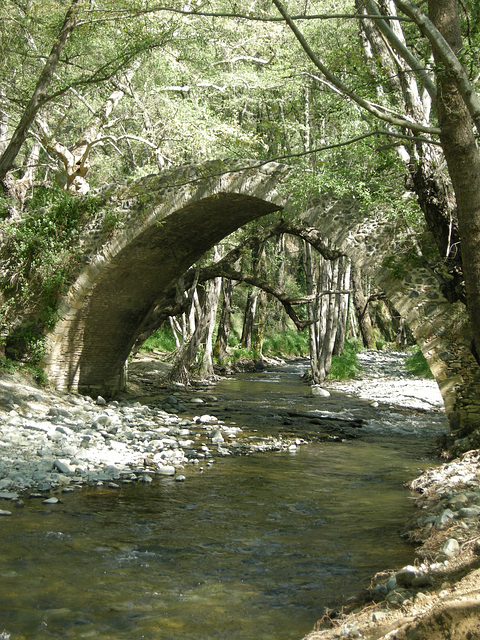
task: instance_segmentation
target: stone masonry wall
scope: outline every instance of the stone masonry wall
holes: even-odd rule
[[[85,263],[61,304],[61,318],[49,336],[48,376],[59,389],[77,389],[86,393],[112,395],[125,385],[124,365],[133,344],[156,301],[202,254],[239,227],[266,214],[289,207],[283,184],[292,169],[272,162],[259,167],[253,163],[216,161],[199,166],[186,165],[171,172],[142,179],[130,185],[104,190],[107,206],[87,228],[80,240]],[[398,239],[392,226],[385,223],[381,212],[362,213],[354,197],[339,199],[326,194],[316,200],[304,215],[308,223],[320,230],[331,245],[341,249],[368,272],[406,320],[428,361],[442,392],[448,417],[454,430],[467,433],[480,425],[480,370],[471,354],[465,310],[460,304],[451,305],[441,295],[436,278],[424,267],[413,266],[401,275],[384,266],[386,256],[395,254],[406,238]],[[104,219],[113,213],[122,227],[109,234]]]

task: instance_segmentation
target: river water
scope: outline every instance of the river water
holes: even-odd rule
[[[274,430],[301,431],[304,418],[278,420],[278,414],[311,411],[369,417],[357,439],[340,442],[315,442],[287,453],[274,452],[223,458],[202,472],[198,467],[187,468],[184,484],[164,477],[148,485],[125,485],[119,490],[91,488],[62,496],[62,503],[51,507],[31,499],[11,518],[3,518],[0,566],[0,631],[7,630],[13,640],[76,639],[127,640],[298,640],[313,628],[324,607],[339,604],[344,597],[356,594],[377,570],[400,567],[413,561],[413,550],[399,535],[413,508],[403,483],[434,462],[430,454],[435,438],[446,429],[442,413],[415,412],[394,406],[381,408],[372,418],[369,404],[337,393],[328,399],[312,398],[299,378],[298,366],[278,370],[224,380],[212,391],[219,399],[217,410],[228,421],[249,427],[252,438]]]

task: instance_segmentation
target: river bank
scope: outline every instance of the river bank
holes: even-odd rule
[[[173,476],[178,481],[184,480],[190,466],[197,466],[201,469],[214,463],[219,457],[256,452],[291,450],[306,442],[300,437],[290,438],[267,436],[251,441],[244,435],[242,427],[228,424],[215,415],[217,400],[209,387],[202,386],[186,391],[160,386],[154,395],[146,395],[145,388],[136,388],[137,396],[129,395],[107,403],[101,396],[95,399],[74,394],[62,394],[40,387],[20,376],[4,374],[0,379],[0,515],[10,515],[11,511],[5,505],[20,506],[25,497],[41,497],[52,502],[58,501],[58,492],[68,492],[85,485],[107,485],[112,488],[131,482],[151,482],[154,476]],[[145,378],[145,363],[153,363],[151,358],[139,358],[137,370]],[[158,378],[159,360],[154,359],[155,369]]]
[[[415,558],[411,565],[404,567],[399,571],[387,570],[372,577],[370,588],[363,592],[340,611],[329,611],[317,624],[316,629],[304,640],[332,640],[340,637],[373,640],[470,640],[480,637],[480,450],[472,450],[446,463],[430,468],[407,484],[419,513],[406,525],[404,536],[415,545]],[[379,368],[369,372],[371,354],[367,352],[360,356],[367,365],[361,380],[331,383],[327,386],[380,403],[398,402],[425,410],[439,410],[439,396],[429,381],[416,381],[414,390],[402,365],[402,358],[388,353],[380,356]],[[382,379],[382,369],[389,374],[390,380]]]
[[[316,418],[309,412],[293,415],[281,411],[258,413],[258,424],[265,418],[272,427],[272,435],[252,434],[242,423],[241,417],[251,411],[246,398],[240,404],[217,397],[215,386],[199,386],[188,390],[163,387],[158,381],[159,360],[154,357],[141,357],[131,366],[132,394],[113,402],[70,394],[58,394],[14,376],[3,376],[0,380],[0,510],[7,518],[29,498],[53,504],[62,500],[62,494],[89,485],[113,489],[137,482],[149,484],[156,475],[167,475],[179,482],[186,481],[191,473],[202,473],[220,457],[262,451],[292,451],[315,438],[343,440],[361,432],[368,440],[369,428],[391,430],[390,413],[400,407],[409,421],[416,412],[427,412],[433,421],[442,419],[442,405],[438,390],[432,381],[414,381],[404,368],[404,354],[364,352],[361,356],[362,378],[344,383],[332,382],[327,385],[332,396],[320,399],[322,410]],[[480,511],[478,457],[473,452],[463,458],[434,468],[413,481],[411,487],[420,510],[406,534],[418,548],[414,566],[398,571],[384,571],[372,580],[372,586],[363,596],[367,604],[362,608],[358,602],[341,612],[331,612],[308,638],[365,637],[372,638],[451,637],[433,633],[428,619],[437,619],[436,607],[458,608],[458,597],[464,598],[468,611],[476,611],[475,573],[477,566],[477,516]],[[430,635],[394,635],[411,626],[420,628],[423,623]],[[342,394],[342,411],[338,414],[338,400],[334,394]],[[300,437],[297,421],[303,418]],[[474,620],[473,613],[460,617]],[[467,575],[459,582],[462,570]]]

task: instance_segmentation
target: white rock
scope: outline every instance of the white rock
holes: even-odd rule
[[[158,464],[157,467],[156,472],[160,475],[172,476],[175,475],[175,467],[172,465],[162,464]]]
[[[440,551],[442,553],[448,558],[453,558],[457,556],[460,551],[460,546],[457,540],[453,538],[449,538],[451,539],[446,540],[444,544],[441,546]]]
[[[315,385],[311,387],[311,393],[313,396],[320,397],[329,397],[330,393],[325,389],[317,385]]]

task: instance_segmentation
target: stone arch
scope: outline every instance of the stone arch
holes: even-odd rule
[[[60,319],[48,337],[48,355],[46,366],[49,379],[60,389],[112,396],[125,386],[124,365],[133,345],[156,302],[201,255],[239,227],[260,217],[283,208],[284,203],[278,191],[290,168],[274,163],[253,169],[243,166],[241,171],[220,163],[210,163],[199,168],[187,166],[165,175],[150,176],[131,187],[114,191],[114,199],[107,210],[124,213],[124,227],[112,237],[103,238],[105,211],[81,241],[86,263],[60,305]]]
[[[105,191],[109,206],[87,230],[80,243],[86,262],[60,305],[60,319],[48,337],[47,375],[59,389],[111,396],[125,386],[124,364],[136,339],[156,302],[203,253],[241,226],[265,215],[288,207],[288,199],[282,191],[282,185],[292,169],[276,162],[260,166],[242,161],[238,163],[211,162],[197,167],[188,165],[159,176],[149,176],[127,187]],[[331,243],[368,271],[407,322],[424,353],[439,384],[452,428],[467,434],[480,424],[480,370],[471,354],[465,312],[462,306],[449,304],[441,293],[435,276],[423,265],[410,268],[402,275],[385,266],[381,259],[395,251],[395,233],[381,214],[360,212],[355,196],[339,199],[327,194],[317,199],[304,216],[308,223],[318,228]],[[123,228],[108,236],[104,222],[108,212],[122,215]]]

